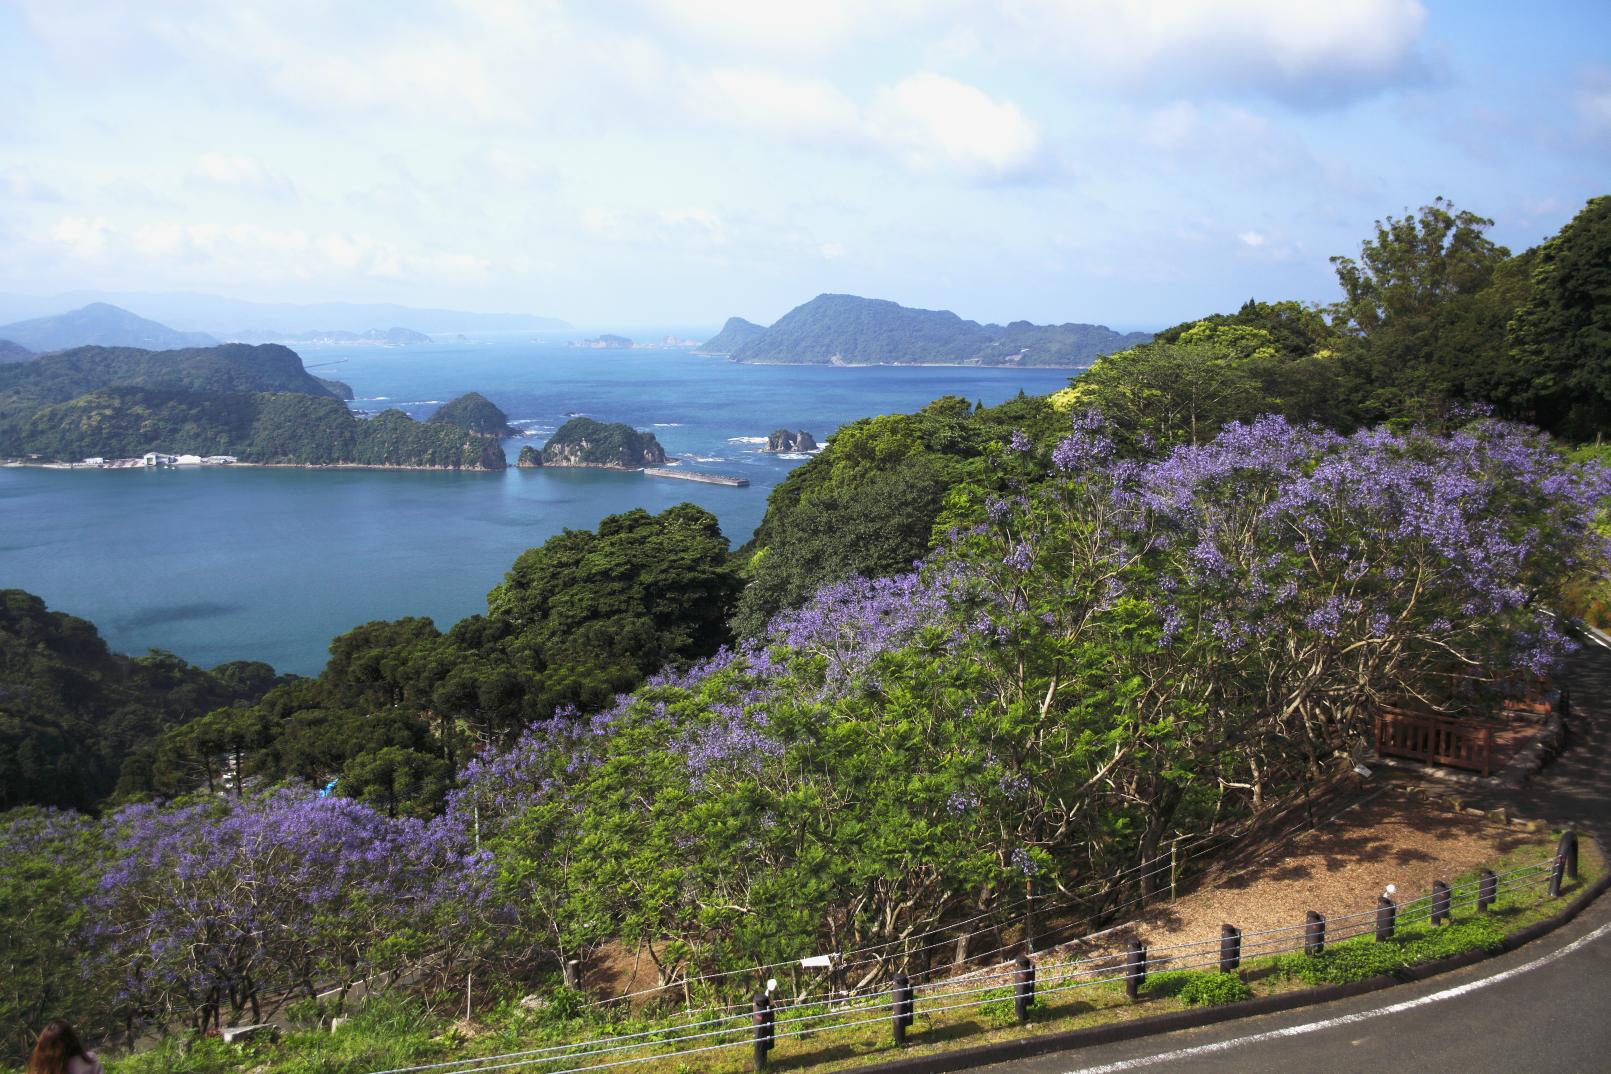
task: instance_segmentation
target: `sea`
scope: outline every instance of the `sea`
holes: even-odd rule
[[[946,393],[993,405],[1019,393],[1041,394],[1066,386],[1071,370],[893,366],[860,367],[745,365],[676,348],[588,349],[559,336],[480,335],[406,347],[326,346],[297,348],[310,372],[349,383],[357,397],[349,406],[369,414],[394,406],[421,420],[455,396],[477,390],[501,407],[526,435],[503,443],[511,464],[523,444],[539,446],[569,417],[579,414],[652,432],[683,468],[744,476],[749,487],[710,485],[623,472],[548,469],[477,473],[228,467],[117,471],[0,468],[0,588],[21,588],[41,596],[51,608],[92,620],[114,650],[137,654],[160,648],[204,666],[245,659],[266,661],[282,672],[318,674],[333,637],[369,620],[428,615],[442,628],[485,608],[485,597],[521,552],[564,530],[594,528],[603,517],[639,507],[655,512],[688,500],[713,512],[734,547],[748,540],[761,519],[770,490],[809,456],[764,454],[765,436],[776,428],[804,429],[823,442],[839,427],[862,417],[915,410]]]

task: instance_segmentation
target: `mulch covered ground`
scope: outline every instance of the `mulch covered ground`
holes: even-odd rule
[[[1301,924],[1310,909],[1331,918],[1372,908],[1389,883],[1396,886],[1395,900],[1402,904],[1427,894],[1436,878],[1453,883],[1458,875],[1491,865],[1507,852],[1537,845],[1539,860],[1549,855],[1546,837],[1506,827],[1487,820],[1445,811],[1390,785],[1322,827],[1290,837],[1244,866],[1207,874],[1191,894],[1149,910],[1132,928],[1152,948],[1218,936],[1223,923],[1235,924],[1246,933]]]

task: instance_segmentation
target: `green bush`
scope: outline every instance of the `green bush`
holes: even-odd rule
[[[1196,971],[1175,970],[1154,972],[1148,975],[1138,988],[1138,994],[1146,998],[1170,998],[1178,996],[1192,978],[1198,975]]]
[[[1313,985],[1350,983],[1379,975],[1397,975],[1407,967],[1476,950],[1495,950],[1502,944],[1506,929],[1494,918],[1482,917],[1442,927],[1421,926],[1400,931],[1393,939],[1379,944],[1369,937],[1360,937],[1336,944],[1317,956],[1297,955],[1285,956],[1277,961],[1279,970]]]
[[[1215,1006],[1250,999],[1253,993],[1247,984],[1235,973],[1179,970],[1151,973],[1140,987],[1139,993],[1148,998],[1178,998],[1184,1007]]]
[[[1236,974],[1227,972],[1203,972],[1193,974],[1179,991],[1178,998],[1185,1007],[1200,1007],[1215,1006],[1242,1001],[1253,997],[1252,989]]]

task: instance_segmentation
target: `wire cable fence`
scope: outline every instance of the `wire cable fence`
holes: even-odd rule
[[[1237,839],[1241,839],[1265,821],[1261,818],[1251,818],[1228,827],[1165,841],[1170,848],[1103,879],[1099,887],[1074,898],[1036,910],[1044,920],[1067,912],[1084,911],[1082,915],[1033,935],[1033,945],[1038,951],[1088,940],[1079,930],[1156,899],[1162,892],[1148,889],[1146,881],[1169,873],[1172,881],[1190,862]],[[1006,905],[904,937],[839,953],[832,969],[837,975],[895,960],[907,964],[931,951],[954,946],[981,936],[998,935],[1017,924],[1027,928],[1023,910],[1058,898],[1059,892],[1019,897]],[[799,968],[800,960],[789,960],[683,978],[600,1000],[605,1007],[681,991],[686,996],[692,986],[747,977],[755,981]],[[981,962],[981,969],[990,970],[1007,964],[1006,953],[1023,949],[1031,938],[1027,936],[980,951],[968,951],[960,958],[909,972],[914,981],[946,974],[970,981],[978,971],[965,968]],[[884,995],[888,989],[862,987],[800,993],[789,1002],[790,1007],[826,1002],[843,1004]],[[1313,799],[1293,804],[1283,816],[1303,814],[1306,818],[1267,837],[1273,843],[1329,823],[1364,799],[1316,821]],[[746,1010],[749,1000],[723,1004],[683,1005],[684,1016]],[[1135,884],[1138,893],[1120,904],[1102,904],[1106,896]],[[914,941],[946,933],[945,938],[915,947],[908,946]],[[986,920],[988,925],[958,934],[954,929]],[[1100,905],[1095,912],[1088,910],[1094,901]],[[898,947],[899,953],[878,954]]]
[[[758,1058],[777,1040],[803,1038],[890,1023],[906,1002],[907,1020],[919,997],[925,1017],[1013,1002],[1021,1019],[1025,1000],[1111,984],[1124,984],[1132,996],[1151,973],[1225,968],[1225,935],[1146,948],[1133,939],[1127,949],[1072,959],[1022,960],[923,988],[920,998],[910,981],[834,1003],[824,997],[762,1006],[758,996],[751,1009],[607,1037],[470,1058],[386,1069],[373,1074],[477,1074],[524,1069],[545,1074],[581,1074],[649,1062],[666,1063],[734,1048],[754,1047]],[[1558,895],[1564,857],[1558,854],[1531,864],[1434,889],[1433,894],[1394,904],[1385,894],[1376,908],[1322,918],[1324,948],[1374,933],[1381,939],[1385,908],[1388,934],[1464,909],[1479,911],[1505,896],[1518,897],[1547,885],[1547,895]],[[1313,950],[1312,921],[1301,924],[1236,933],[1233,962]]]
[[[906,961],[929,951],[954,946],[965,939],[994,934],[1022,919],[1020,908],[1057,899],[1060,893],[1022,896],[1002,906],[908,936],[838,954],[835,970],[842,973],[888,961],[890,956],[854,957],[901,947],[898,957]],[[1170,853],[1152,857],[1106,878],[1099,894],[1157,876],[1204,852],[1206,844],[1220,845],[1244,834],[1246,824],[1231,830],[1205,833],[1187,840],[1177,840]],[[777,972],[798,969],[800,960],[790,960],[698,975],[624,993],[599,1001],[604,1007],[679,991],[686,992],[691,986],[740,977],[762,979]],[[796,1004],[847,1000],[883,994],[873,989],[836,989],[796,997]],[[1022,940],[987,950],[969,953],[961,960],[933,966],[917,972],[924,975],[946,972],[1006,950],[1017,949]],[[748,1001],[734,1003],[684,1007],[682,1014],[693,1015],[748,1008]],[[1086,906],[1094,896],[1088,895],[1039,910],[1042,915],[1054,915]],[[1147,898],[1136,898],[1102,911],[1109,916],[1139,904]],[[910,948],[913,941],[950,932],[943,940]],[[991,924],[959,934],[954,929],[983,920]],[[1062,933],[1071,925],[1089,924],[1095,915],[1089,915],[1054,930]],[[1179,859],[1179,851],[1190,851],[1187,859]]]

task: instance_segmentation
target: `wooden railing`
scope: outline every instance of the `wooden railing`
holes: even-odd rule
[[[1489,725],[1445,717],[1412,714],[1394,710],[1383,710],[1377,717],[1377,754],[1384,756],[1394,756],[1426,761],[1479,772],[1486,777],[1491,773],[1493,728]]]

